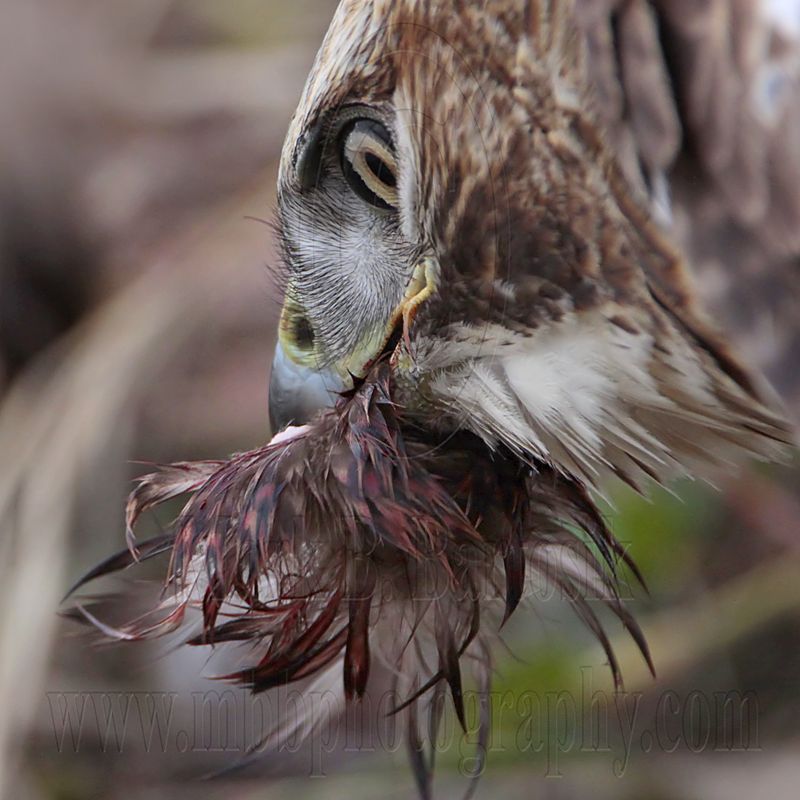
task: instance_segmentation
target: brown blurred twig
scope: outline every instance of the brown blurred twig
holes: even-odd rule
[[[760,564],[701,597],[642,621],[660,680],[665,681],[687,672],[708,657],[737,643],[785,615],[800,615],[800,557],[794,552]],[[625,680],[625,688],[629,691],[643,691],[653,686],[653,680],[635,647],[623,633],[613,641]],[[588,659],[579,663],[593,663]]]
[[[264,202],[260,188],[258,194],[249,193],[213,213],[210,221],[153,257],[153,268],[108,301],[77,330],[35,361],[10,389],[0,409],[0,517],[3,529],[0,539],[0,709],[0,774],[7,782],[42,693],[60,596],[64,589],[66,549],[78,487],[95,475],[101,475],[109,452],[115,460],[123,455],[114,447],[115,433],[130,415],[141,392],[162,366],[179,352],[189,337],[215,318],[214,309],[242,292],[241,281],[251,280],[253,272],[245,267],[263,258],[264,228],[243,225],[243,215]],[[261,183],[271,186],[272,174]]]

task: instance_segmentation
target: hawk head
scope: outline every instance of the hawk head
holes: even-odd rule
[[[279,216],[288,280],[271,386],[273,425],[304,421],[365,375],[378,357],[389,353],[398,399],[414,423],[443,432],[465,430],[532,463],[544,463],[592,485],[609,472],[634,485],[728,462],[737,450],[767,456],[788,436],[786,425],[765,399],[765,391],[736,361],[696,308],[682,258],[653,220],[648,195],[625,176],[597,121],[584,52],[568,3],[506,1],[452,5],[415,0],[344,0],[337,12],[308,81],[285,144],[279,180]]]

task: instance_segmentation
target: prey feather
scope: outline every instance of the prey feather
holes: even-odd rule
[[[604,648],[617,687],[621,682],[617,661],[591,600],[600,599],[630,632],[648,663],[650,658],[642,632],[621,601],[616,583],[620,563],[636,568],[607,527],[584,486],[545,465],[531,465],[489,449],[479,438],[465,432],[437,442],[407,422],[392,397],[391,373],[385,360],[337,406],[262,448],[218,462],[170,465],[142,478],[129,500],[127,517],[132,527],[143,513],[182,493],[190,496],[168,533],[138,545],[138,559],[151,558],[169,549],[164,598],[153,612],[114,630],[84,613],[105,635],[128,641],[164,635],[182,624],[189,608],[199,609],[203,629],[187,643],[197,646],[247,645],[252,659],[222,678],[248,686],[255,693],[311,678],[338,682],[343,703],[356,702],[365,694],[376,655],[397,677],[397,700],[390,713],[405,716],[410,754],[422,796],[429,796],[433,759],[422,747],[417,718],[427,708],[427,734],[435,740],[446,690],[462,725],[466,726],[462,661],[472,663],[482,696],[479,741],[486,743],[491,670],[489,641],[519,605],[533,576],[554,582]],[[92,570],[75,588],[102,575],[132,566],[137,558],[125,550]],[[277,746],[284,736],[319,729],[320,720],[308,720],[299,727],[280,725],[263,740]]]

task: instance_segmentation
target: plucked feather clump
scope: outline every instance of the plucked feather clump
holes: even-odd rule
[[[202,610],[203,631],[188,643],[217,646],[231,641],[253,645],[254,662],[226,677],[259,692],[321,673],[342,681],[342,697],[349,701],[364,695],[375,654],[394,674],[398,700],[392,712],[407,711],[410,747],[421,788],[429,778],[416,730],[417,702],[427,691],[448,686],[458,717],[465,726],[461,661],[472,662],[481,692],[488,693],[490,669],[487,644],[538,578],[559,589],[604,646],[617,686],[621,680],[613,651],[590,601],[601,599],[624,624],[649,662],[647,648],[639,628],[620,600],[615,577],[620,560],[636,571],[581,484],[541,464],[529,465],[490,450],[474,436],[463,432],[431,444],[430,435],[404,425],[402,411],[392,400],[389,368],[384,362],[356,389],[306,427],[291,429],[260,449],[220,461],[172,464],[142,478],[127,504],[129,548],[96,567],[78,585],[169,550],[165,597],[154,611],[116,630],[97,622],[106,634],[129,641],[163,635],[180,627],[190,606]],[[191,495],[168,533],[137,545],[132,530],[142,513],[183,493]],[[429,703],[430,715],[441,715],[441,703]]]

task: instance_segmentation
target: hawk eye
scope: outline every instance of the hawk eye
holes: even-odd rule
[[[389,133],[381,123],[370,119],[360,119],[349,123],[340,133],[340,151],[342,171],[350,187],[362,199],[374,207],[384,210],[393,210],[397,208],[398,202],[396,170],[397,166]]]

